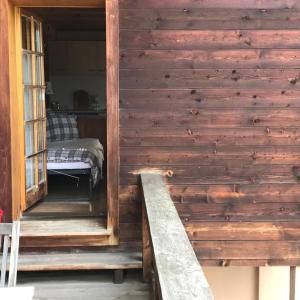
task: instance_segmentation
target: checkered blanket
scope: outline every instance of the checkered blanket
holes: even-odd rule
[[[103,147],[97,139],[75,139],[73,140],[60,141],[52,142],[48,142],[47,149],[47,162],[56,163],[82,162],[86,163],[90,165],[94,186],[102,177],[102,169],[103,165],[104,155]]]

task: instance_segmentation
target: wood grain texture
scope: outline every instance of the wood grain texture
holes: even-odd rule
[[[274,30],[275,29],[300,29],[300,9],[246,9],[236,8],[233,10],[214,8],[209,9],[197,8],[191,8],[191,4],[183,8],[170,8],[156,9],[146,8],[146,2],[143,8],[137,10],[132,7],[127,9],[121,9],[120,20],[122,24],[122,29],[133,30],[204,30],[208,29],[221,30],[266,29]]]
[[[111,244],[118,244],[119,236],[119,207],[118,203],[119,191],[119,13],[118,0],[106,1],[106,37],[107,47],[106,51],[107,73],[107,135],[107,197],[107,227],[112,230],[113,235],[111,239]]]
[[[116,269],[140,269],[142,266],[141,254],[139,252],[135,252],[121,248],[120,250],[116,252],[100,250],[80,251],[62,251],[37,253],[35,252],[21,253],[19,258],[18,271],[48,271],[71,270],[87,270]]]
[[[165,174],[169,190],[181,219],[202,263],[209,265],[278,265],[299,262],[299,254],[296,250],[299,233],[297,223],[299,219],[299,163],[298,148],[300,144],[299,77],[299,59],[298,46],[300,29],[298,1],[232,1],[226,0],[200,1],[184,0],[168,1],[120,0],[120,127],[120,198],[121,224],[136,224],[140,221],[141,198],[138,173],[152,170]],[[279,249],[282,245],[287,251],[287,256]],[[224,245],[221,255],[217,250]],[[201,251],[202,244],[206,251]]]
[[[189,50],[212,49],[263,49],[298,48],[300,43],[299,30],[215,30],[199,30],[194,31],[190,30],[165,30],[143,31],[129,31],[125,30],[121,35],[120,44],[121,49],[149,49],[164,50]]]
[[[4,212],[4,221],[8,222],[12,220],[12,193],[11,170],[11,154],[10,109],[10,95],[9,76],[10,72],[9,65],[9,46],[8,23],[8,0],[4,0],[0,2],[0,66],[1,64],[0,73],[0,109],[1,113],[0,124],[0,180],[1,184],[0,195],[0,207]]]
[[[201,267],[198,263],[195,255],[169,194],[161,175],[141,173],[141,178],[144,196],[146,217],[148,222],[154,260],[161,293],[163,299],[213,299],[211,292]]]
[[[191,8],[201,8],[205,9],[210,8],[218,8],[235,9],[239,8],[248,9],[248,8],[255,9],[282,9],[299,8],[300,6],[299,2],[296,0],[288,1],[290,0],[283,0],[273,1],[263,0],[259,1],[253,0],[246,0],[242,2],[238,0],[192,0],[179,0],[175,1],[169,0],[162,1],[156,0],[144,1],[146,0],[120,0],[120,8],[139,8],[137,9],[145,8],[180,8],[184,9]]]

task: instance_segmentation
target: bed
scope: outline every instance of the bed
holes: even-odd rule
[[[75,175],[80,175],[85,174],[89,176],[89,198],[91,198],[93,189],[102,178],[102,173],[104,157],[103,147],[98,139],[90,138],[80,139],[78,133],[76,117],[72,116],[54,113],[47,113],[47,171],[48,175],[63,175],[77,178]]]

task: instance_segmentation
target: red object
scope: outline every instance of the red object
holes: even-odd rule
[[[2,223],[2,218],[3,212],[0,208],[0,223]]]

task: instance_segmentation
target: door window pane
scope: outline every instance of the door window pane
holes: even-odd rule
[[[25,121],[33,120],[34,118],[34,109],[33,96],[33,92],[31,88],[27,87],[25,87],[24,90],[24,115]]]
[[[24,53],[23,54],[23,81],[24,85],[32,85],[32,56],[30,54]]]
[[[38,85],[42,85],[43,84],[42,79],[42,60],[41,56],[37,55],[35,57],[35,71],[36,83],[34,84]]]
[[[31,27],[30,18],[26,17],[27,16],[22,16],[22,48],[26,50],[32,50],[31,43]]]
[[[41,183],[45,181],[45,153],[42,153],[38,155],[38,179],[39,183]]]
[[[34,158],[29,158],[31,159],[26,159],[26,189],[29,189],[35,185],[34,180],[35,171],[34,168],[35,164],[34,162]]]
[[[38,151],[41,151],[45,149],[44,132],[44,121],[38,121]]]
[[[41,50],[41,40],[40,23],[38,21],[34,21],[34,26],[35,42],[35,51],[37,52],[41,52],[42,48]]]
[[[37,94],[37,110],[38,118],[42,118],[45,117],[45,92],[44,88],[39,88],[36,90]]]
[[[25,124],[25,155],[28,156],[34,154],[35,150],[34,139],[34,123],[32,122]]]

